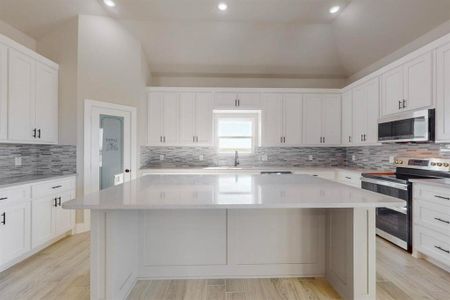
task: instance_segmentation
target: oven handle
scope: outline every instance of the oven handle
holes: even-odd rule
[[[383,186],[386,186],[398,189],[404,190],[408,190],[408,185],[389,181],[373,179],[374,178],[361,177],[361,182],[364,182],[371,183]]]

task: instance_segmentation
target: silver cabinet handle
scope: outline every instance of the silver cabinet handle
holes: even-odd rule
[[[440,199],[449,200],[450,202],[450,198],[449,197],[445,197],[437,195],[435,195],[433,196]]]
[[[283,142],[286,143],[286,137],[283,137]]]
[[[7,200],[9,198],[7,197],[2,197],[1,196],[0,201],[3,200]]]
[[[162,136],[160,136],[160,141],[162,144]]]
[[[402,101],[398,101],[398,108],[399,110],[402,109],[401,102],[402,104]]]
[[[237,100],[238,106],[239,108],[240,105],[240,99]]]
[[[324,136],[323,138],[323,143],[327,142],[326,141],[326,138]]]
[[[448,254],[450,254],[450,250],[447,250],[439,246],[434,245],[436,246],[433,247],[437,248],[437,249],[442,251]]]
[[[348,142],[351,142],[351,136],[348,137]]]
[[[52,206],[57,207],[58,207],[58,198],[54,198],[54,205]]]
[[[0,215],[2,216],[2,220],[0,224],[6,225],[6,212],[4,212]]]
[[[450,224],[450,221],[444,220],[440,218],[434,218],[434,219],[443,223]]]
[[[407,107],[407,102],[404,98],[402,102],[402,107],[405,108]]]
[[[62,185],[55,185],[57,186],[53,186],[52,189],[57,189],[62,187]]]
[[[165,144],[166,142],[166,137],[164,135],[163,140]]]
[[[41,136],[41,129],[38,129],[37,131],[38,133],[37,138],[39,138],[40,140]]]

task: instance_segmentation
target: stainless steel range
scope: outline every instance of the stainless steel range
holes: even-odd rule
[[[412,184],[410,179],[419,178],[450,178],[450,159],[434,158],[416,158],[398,157],[393,161],[396,167],[396,171],[391,173],[366,173],[362,174],[361,183],[361,188],[401,199],[405,201],[405,205],[401,208],[397,209],[389,208],[378,208],[376,216],[376,231],[379,236],[393,243],[410,252],[412,251]]]

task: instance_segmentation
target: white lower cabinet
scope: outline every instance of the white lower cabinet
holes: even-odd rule
[[[418,184],[414,182],[413,189],[413,253],[417,256],[424,255],[432,261],[445,268],[450,271],[450,189],[422,183]]]
[[[65,201],[72,200],[75,196],[75,177],[58,180],[49,180],[10,188],[0,189],[0,272],[5,269],[33,254],[59,237],[73,229],[75,221],[73,210],[63,210],[62,205]]]
[[[25,254],[30,250],[30,203],[29,199],[9,199],[0,202],[0,271],[2,270],[1,266]]]

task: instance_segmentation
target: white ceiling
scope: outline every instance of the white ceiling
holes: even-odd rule
[[[410,42],[444,22],[450,19],[450,0],[224,0],[230,8],[224,14],[217,10],[218,0],[115,0],[117,7],[112,9],[104,6],[101,0],[0,0],[0,18],[37,39],[65,20],[78,14],[104,15],[108,14],[116,18],[142,42],[152,73],[220,74],[230,76],[239,74],[290,77],[346,77],[362,69]],[[337,3],[344,7],[342,12],[334,16],[328,13],[328,9]]]

